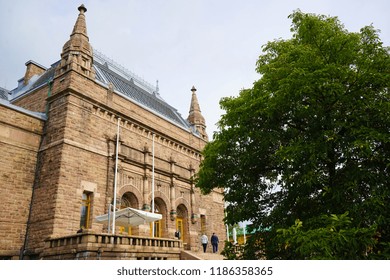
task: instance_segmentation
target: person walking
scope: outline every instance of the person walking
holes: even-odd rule
[[[204,232],[203,235],[201,237],[201,241],[203,248],[204,253],[206,253],[208,242],[208,238],[206,234]]]
[[[180,233],[179,229],[177,229],[174,235],[176,235],[174,236],[180,240],[181,238],[181,231]]]
[[[213,249],[213,253],[217,253],[218,251],[218,245],[219,241],[218,237],[214,232],[211,237],[211,242]]]

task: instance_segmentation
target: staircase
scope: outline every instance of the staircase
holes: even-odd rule
[[[204,253],[201,251],[195,252],[185,250],[187,251],[181,251],[181,260],[224,260],[224,256],[219,253]]]
[[[208,253],[199,252],[195,253],[200,259],[205,260],[224,260],[224,256],[219,253]]]

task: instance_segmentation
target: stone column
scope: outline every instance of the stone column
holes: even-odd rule
[[[170,217],[171,221],[175,221],[176,217],[177,217],[175,199],[176,201],[175,184],[176,186],[175,167],[175,162],[171,156],[170,160],[171,176],[170,195],[170,205],[171,203]]]
[[[195,173],[195,169],[194,169],[191,164],[189,168],[190,174],[190,181],[191,179],[190,188],[190,194],[191,202],[190,200],[191,206],[191,221],[194,225],[197,222],[198,218],[198,217],[195,211],[195,202],[196,204],[195,197],[195,186],[193,177]]]

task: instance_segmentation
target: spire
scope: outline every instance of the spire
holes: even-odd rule
[[[82,6],[78,7],[79,14],[75,24],[69,40],[64,44],[63,49],[61,56],[61,62],[57,74],[60,74],[72,69],[77,71],[82,74],[95,79],[95,72],[92,66],[93,56],[93,52],[89,40],[87,33],[87,29],[86,25],[85,14],[87,10],[85,6],[81,5]]]
[[[196,93],[197,89],[193,86],[191,90],[192,91],[192,95],[190,107],[189,115],[187,119],[190,124],[195,126],[197,130],[198,130],[202,137],[204,139],[208,140],[208,136],[206,132],[206,125],[205,120],[201,112],[199,104]]]
[[[82,5],[78,7],[79,12],[80,12],[72,32],[71,37],[76,35],[77,34],[82,35],[80,36],[85,36],[87,40],[88,40],[86,24],[85,17],[85,12],[87,11],[86,7],[82,4]]]

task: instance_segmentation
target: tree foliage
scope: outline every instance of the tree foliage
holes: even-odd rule
[[[285,40],[279,39],[266,44],[257,62],[257,70],[261,77],[250,89],[242,90],[238,97],[228,97],[221,99],[220,104],[225,111],[219,122],[219,130],[204,150],[204,158],[197,176],[197,186],[206,194],[215,188],[225,187],[225,200],[228,204],[226,222],[231,225],[244,220],[250,220],[255,228],[271,228],[267,233],[253,235],[251,247],[246,250],[247,258],[259,258],[264,254],[269,258],[303,258],[306,251],[298,246],[293,250],[281,250],[281,246],[289,240],[294,240],[293,235],[283,235],[279,229],[291,229],[297,220],[302,221],[306,233],[314,234],[316,230],[328,229],[323,217],[348,213],[349,223],[345,230],[368,233],[375,227],[375,233],[372,237],[370,252],[365,252],[364,257],[385,257],[384,252],[389,249],[390,235],[390,104],[389,100],[390,62],[389,47],[384,47],[379,37],[379,31],[372,26],[363,27],[358,33],[348,32],[336,17],[308,14],[296,10],[290,17],[292,21],[292,38]],[[332,258],[344,258],[343,254],[332,254]],[[360,236],[351,234],[345,238],[356,239]],[[360,250],[356,258],[363,258]],[[308,252],[307,259],[313,255]]]
[[[348,259],[365,258],[370,254],[376,243],[376,226],[356,228],[351,226],[353,221],[348,217],[348,212],[340,215],[333,214],[322,216],[316,221],[322,223],[321,227],[305,229],[301,220],[296,220],[294,225],[287,229],[281,229],[277,230],[278,235],[275,241],[279,245],[280,251],[280,255],[286,256],[290,256],[295,259],[324,259],[329,260],[336,259]]]

